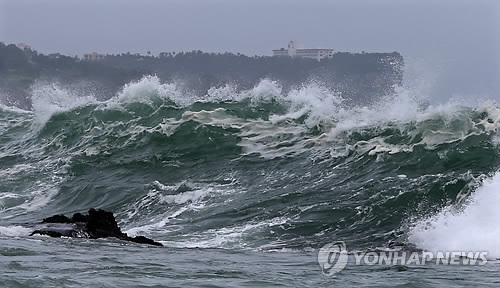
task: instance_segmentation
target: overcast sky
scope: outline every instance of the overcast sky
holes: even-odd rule
[[[185,0],[181,1],[157,0],[126,1],[122,0],[105,1],[87,0],[0,0],[0,41],[6,43],[26,43],[39,52],[48,53],[58,52],[68,55],[81,55],[87,52],[115,53],[128,52],[145,54],[148,50],[155,54],[164,51],[183,51],[200,50],[210,52],[231,52],[252,55],[271,55],[271,49],[286,47],[289,40],[296,40],[305,47],[315,48],[319,47],[351,52],[401,52],[408,64],[408,79],[430,83],[434,94],[468,94],[481,93],[495,99],[499,96],[500,36],[500,0],[361,0],[331,1],[311,0],[305,1],[283,0]]]

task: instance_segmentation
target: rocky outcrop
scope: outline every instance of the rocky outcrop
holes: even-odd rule
[[[113,213],[103,210],[90,208],[87,216],[80,213],[75,213],[70,219],[64,215],[56,215],[43,219],[42,224],[46,224],[42,227],[32,232],[31,235],[39,234],[40,235],[47,235],[53,237],[70,237],[95,239],[113,237],[123,240],[138,243],[159,246],[163,246],[162,244],[146,237],[142,236],[131,237],[121,231],[114,217]]]

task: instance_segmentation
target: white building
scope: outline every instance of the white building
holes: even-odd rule
[[[31,46],[27,45],[23,43],[20,43],[16,45],[18,48],[24,51],[29,50],[31,50]]]
[[[279,49],[273,50],[273,56],[285,56],[305,58],[315,59],[319,61],[326,58],[332,58],[334,49],[317,48],[311,49],[305,49],[297,48],[294,41],[290,41],[288,45],[288,49],[283,48]]]
[[[84,58],[82,58],[86,61],[100,61],[104,59],[105,57],[105,55],[104,54],[100,54],[96,52],[95,52],[88,54],[84,54]]]

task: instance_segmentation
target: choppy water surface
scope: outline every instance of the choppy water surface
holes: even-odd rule
[[[239,91],[231,86],[213,88],[202,98],[184,93],[173,84],[161,84],[156,77],[146,77],[139,82],[131,83],[110,100],[102,102],[52,84],[33,88],[33,112],[0,106],[0,244],[1,287],[70,287],[239,286],[304,286],[333,285],[356,286],[498,286],[499,281],[500,199],[499,148],[500,108],[494,104],[468,105],[449,104],[424,108],[404,91],[363,107],[346,105],[338,93],[313,84],[285,92],[274,81],[264,80],[250,91]],[[484,266],[445,266],[441,265],[409,266],[357,266],[351,263],[333,279],[323,276],[317,261],[317,250],[335,240],[344,240],[349,251],[386,250],[391,240],[413,245],[426,251],[487,251],[490,261]],[[165,248],[147,247],[113,240],[57,239],[29,236],[27,225],[57,213],[85,212],[90,206],[114,211],[122,230],[131,235],[145,235],[163,243]]]

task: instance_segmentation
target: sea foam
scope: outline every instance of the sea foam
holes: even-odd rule
[[[415,244],[419,247],[432,252],[451,252],[455,251],[460,252],[478,252],[487,251],[489,259],[496,259],[500,258],[500,188],[500,172],[497,172],[494,176],[485,180],[482,184],[470,197],[465,207],[458,211],[450,206],[445,208],[437,214],[425,219],[418,221],[414,225],[409,232],[409,241]]]

